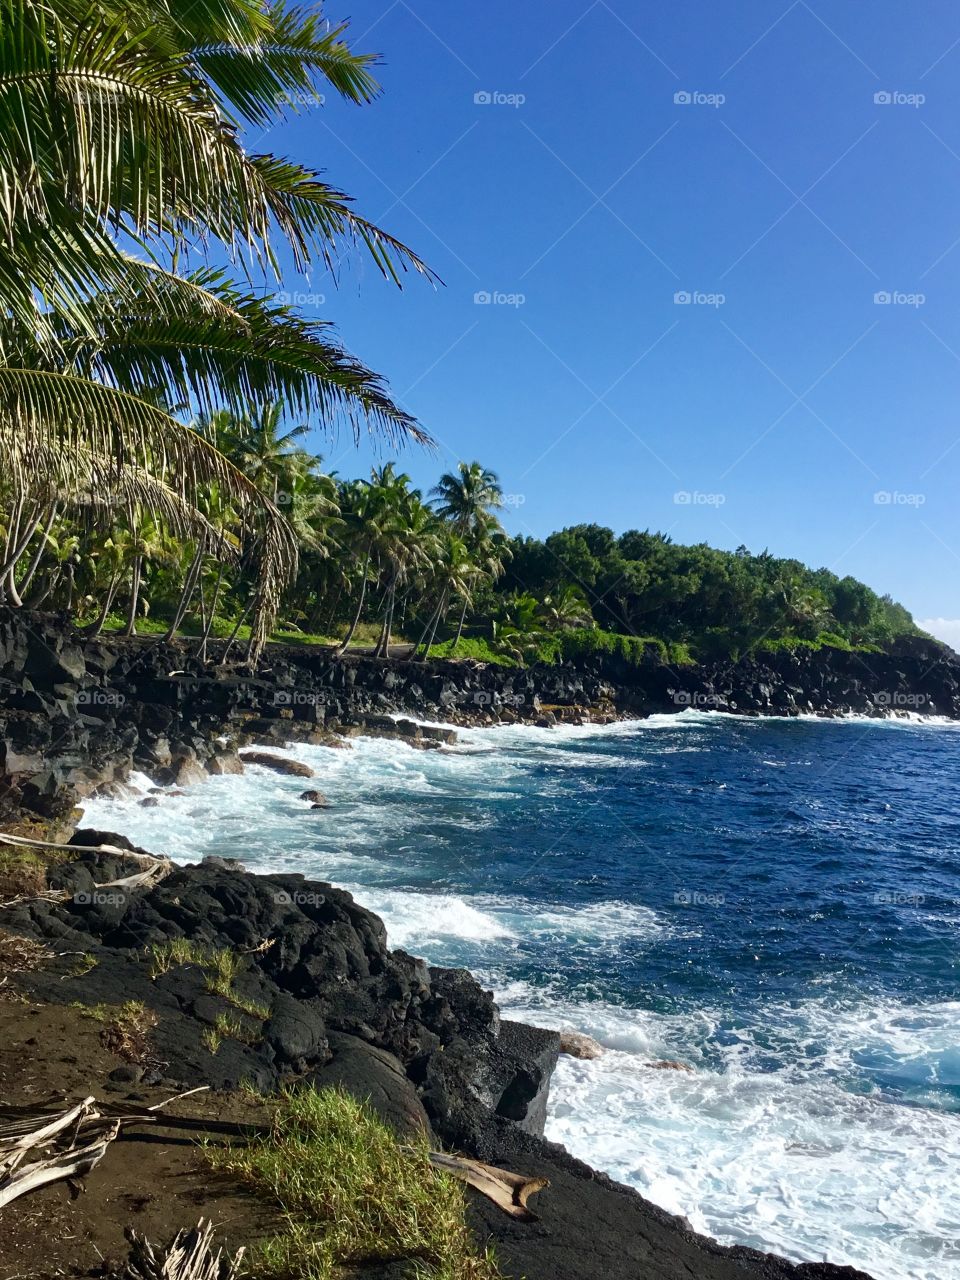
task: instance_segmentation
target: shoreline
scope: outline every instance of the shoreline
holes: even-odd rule
[[[223,831],[250,832],[250,815],[255,815],[260,807],[265,819],[265,836],[268,829],[272,832],[270,842],[278,851],[285,847],[300,851],[300,858],[284,861],[282,857],[272,856],[262,866],[277,871],[281,866],[291,867],[298,862],[307,869],[308,874],[348,886],[358,902],[382,914],[387,924],[390,946],[399,945],[418,954],[426,954],[433,963],[463,965],[475,973],[481,973],[484,984],[493,988],[494,997],[504,1010],[504,1017],[555,1028],[572,1028],[596,1037],[605,1045],[616,1047],[617,1039],[609,1039],[603,1022],[595,1024],[588,1020],[581,1021],[577,1017],[576,1001],[562,1002],[564,1007],[556,1011],[561,1018],[546,1017],[535,1009],[536,1000],[526,1009],[521,1008],[526,998],[521,996],[519,1001],[498,982],[496,974],[504,972],[500,960],[504,950],[499,946],[489,948],[476,946],[468,941],[465,946],[458,943],[456,931],[440,928],[439,935],[429,934],[433,937],[449,934],[453,946],[422,943],[418,941],[417,929],[430,928],[430,914],[439,921],[439,911],[443,909],[445,925],[455,920],[452,914],[454,906],[460,911],[460,904],[465,903],[469,909],[475,907],[486,916],[488,926],[490,914],[496,923],[516,930],[523,937],[523,917],[501,914],[498,904],[491,900],[481,900],[474,897],[472,889],[437,887],[432,890],[427,886],[419,884],[419,878],[403,880],[411,887],[399,893],[392,892],[397,879],[393,876],[384,882],[384,892],[371,891],[370,886],[379,882],[379,874],[369,879],[360,866],[355,874],[340,865],[333,852],[337,848],[338,830],[342,829],[345,837],[352,831],[355,818],[358,788],[365,789],[368,795],[376,796],[376,778],[391,776],[384,772],[388,760],[403,761],[403,772],[397,774],[397,783],[390,782],[391,793],[382,797],[385,805],[384,819],[392,825],[400,811],[395,809],[402,795],[408,794],[410,806],[416,806],[419,789],[405,792],[405,777],[412,770],[414,778],[419,778],[425,768],[427,776],[426,792],[432,794],[437,783],[456,790],[461,771],[453,762],[452,757],[462,754],[466,756],[462,767],[469,773],[469,784],[464,776],[463,783],[467,800],[478,792],[486,794],[491,771],[501,772],[493,762],[501,754],[497,740],[505,736],[510,740],[511,746],[504,745],[512,760],[520,760],[524,741],[534,740],[533,754],[538,757],[542,754],[541,749],[550,743],[554,735],[549,731],[521,727],[500,729],[491,734],[486,730],[469,734],[467,741],[434,757],[428,757],[421,766],[414,751],[397,747],[392,743],[365,742],[365,754],[352,762],[350,757],[334,756],[314,748],[298,753],[295,744],[292,753],[316,766],[319,771],[317,781],[326,788],[329,782],[329,796],[334,805],[328,816],[321,816],[318,820],[327,834],[318,838],[311,834],[313,821],[308,812],[298,816],[295,811],[303,807],[293,801],[300,786],[299,780],[278,778],[273,780],[261,770],[256,770],[256,779],[250,783],[253,798],[248,806],[240,807],[238,801],[248,784],[241,778],[228,778],[216,785],[217,800],[209,806],[204,806],[209,816],[202,818],[201,822],[216,821],[214,815],[220,813],[234,815],[230,822],[238,822],[238,826],[225,827]],[[612,1177],[625,1178],[625,1170],[631,1167],[617,1162],[624,1154],[616,1145],[612,1148],[615,1155],[614,1164],[604,1163],[602,1152],[612,1150],[607,1145],[607,1140],[612,1140],[611,1123],[607,1123],[595,1131],[603,1140],[602,1145],[596,1146],[589,1142],[594,1126],[575,1126],[580,1132],[579,1144],[567,1142],[579,1158],[596,1167],[604,1168]],[[203,788],[193,788],[188,797],[171,801],[171,822],[181,840],[189,833],[190,823],[184,815],[201,799]],[[624,727],[629,734],[631,725],[609,725],[562,729],[558,733],[569,743],[586,738],[594,739],[618,734]],[[776,1237],[770,1236],[766,1245],[749,1236],[749,1224],[740,1222],[733,1239],[728,1235],[719,1237],[729,1246],[737,1238],[755,1248],[785,1248],[784,1241],[788,1238],[784,1224],[779,1224],[780,1230]],[[645,1047],[630,1050],[638,1067],[643,1059],[685,1057],[681,1044],[682,1036],[677,1035],[668,1051],[662,1043],[656,1052]],[[144,824],[132,828],[120,827],[140,843],[152,848],[147,832],[160,830],[162,808],[144,815]],[[376,857],[375,847],[369,845],[369,833],[377,827],[376,805],[372,804],[368,821],[364,819],[362,828],[364,835],[361,848],[365,856]],[[698,1199],[684,1200],[667,1197],[662,1200],[654,1194],[654,1199],[676,1213],[684,1213],[689,1205],[697,1206]],[[481,767],[481,773],[475,775],[473,762],[469,760],[471,749],[480,739],[489,742],[489,748],[478,753],[487,760],[482,766],[479,758],[476,767]],[[580,1077],[593,1071],[595,1065],[589,1063],[579,1064],[574,1061],[561,1059],[567,1070],[565,1081],[570,1082],[570,1071],[575,1071]],[[697,1065],[698,1074],[708,1087],[713,1069],[697,1053],[686,1060]],[[412,895],[410,902],[413,922],[420,921],[411,931],[405,927],[402,934],[394,934],[394,922],[409,919],[406,908],[408,895]],[[653,1087],[644,1087],[643,1095],[649,1104],[656,1106],[664,1096],[658,1080]],[[897,1275],[899,1271],[870,1266],[867,1260],[870,1256],[869,1251],[866,1256],[860,1255],[858,1264],[874,1274]],[[708,721],[705,715],[691,720],[689,730],[698,740],[705,741],[703,729],[694,727]],[[324,779],[322,767],[317,761],[325,756],[337,765],[336,774]],[[612,1079],[617,1079],[631,1065],[616,1061],[615,1053],[611,1058],[609,1065],[613,1073]],[[887,730],[899,739],[899,726],[890,722],[875,722],[874,726],[881,735]],[[109,809],[96,809],[94,821],[105,828],[113,825],[108,817]],[[224,852],[225,844],[218,840],[208,841],[201,846],[204,852]],[[356,767],[361,769],[360,777],[351,782],[346,792],[341,792],[340,785],[347,776],[345,769],[352,775]],[[832,1250],[827,1253],[800,1248],[799,1257],[837,1257]],[[719,725],[720,717],[713,717],[713,723],[717,725],[713,732],[725,741],[732,741]],[[681,1131],[677,1138],[678,1159],[682,1159],[681,1153],[689,1148]],[[463,926],[469,929],[487,927],[482,920],[473,921],[464,917]],[[603,1093],[598,1079],[586,1096],[596,1099]],[[710,1233],[710,1228],[690,1209],[698,1230]],[[652,742],[661,728],[669,731],[669,726],[665,718],[659,726],[650,729]],[[553,902],[561,901],[552,897],[539,903],[545,911],[553,911]],[[548,1128],[548,1134],[556,1140],[569,1141],[561,1132]],[[296,832],[302,822],[304,831],[302,847],[296,843]],[[767,1180],[761,1176],[752,1186],[759,1189],[768,1187]],[[397,836],[391,838],[389,848],[392,852],[404,838]],[[272,807],[276,799],[281,826],[275,830],[274,824],[277,819]],[[618,1105],[611,1114],[615,1117],[630,1118]],[[478,954],[490,950],[490,963],[476,959]],[[785,732],[775,736],[782,742],[793,739],[793,734]],[[421,887],[426,894],[426,901],[422,906],[416,901]],[[609,889],[600,893],[603,898],[620,897],[617,893]],[[651,1195],[642,1182],[634,1182],[640,1189],[640,1195]],[[671,741],[678,742],[683,738],[679,731],[671,735]],[[662,1171],[664,1161],[656,1160],[651,1166]],[[768,754],[767,748],[758,745],[756,749],[758,755]],[[818,1206],[816,1221],[822,1226],[824,1219]],[[859,732],[851,728],[848,742],[852,742]],[[758,724],[757,740],[767,737]],[[468,939],[480,935],[463,932],[462,937]],[[137,809],[128,810],[136,824]],[[635,728],[642,731],[645,721],[638,721]],[[857,1252],[847,1252],[846,1256],[857,1260]],[[729,1209],[730,1202],[728,1195],[722,1203]],[[665,1088],[669,1084],[668,1079],[665,1075],[662,1082]],[[621,1028],[618,1022],[615,1034],[621,1034]],[[369,768],[376,768],[376,773],[368,775]],[[547,755],[553,759],[556,753],[547,751]],[[940,750],[946,752],[949,748],[945,743]],[[597,1067],[605,1067],[607,1063],[597,1063]],[[336,818],[342,804],[341,818]],[[581,1094],[578,1103],[583,1104],[584,1098]],[[574,754],[579,759],[579,752],[575,747]],[[545,1004],[554,1004],[552,997]],[[678,1116],[681,1125],[685,1118]],[[536,927],[542,927],[538,918]],[[332,861],[326,858],[329,851]],[[757,1234],[763,1235],[762,1227]],[[562,927],[558,920],[556,928]],[[836,750],[843,751],[843,745]],[[792,1107],[790,1114],[796,1114]],[[240,819],[243,814],[247,821]],[[459,915],[456,922],[459,926]]]
[[[168,788],[200,781],[211,774],[241,772],[244,745],[278,748],[301,741],[343,750],[358,735],[395,737],[425,751],[451,745],[450,723],[484,727],[497,715],[501,725],[609,725],[614,733],[629,719],[664,714],[651,699],[638,717],[638,692],[619,692],[598,673],[478,671],[465,664],[427,664],[405,674],[419,681],[418,706],[387,709],[410,695],[396,663],[345,662],[332,671],[328,660],[281,663],[252,675],[172,673],[171,652],[103,640],[83,644],[53,627],[44,629],[46,653],[21,642],[7,622],[6,650],[0,645],[0,673],[7,682],[4,772],[6,813],[2,827],[11,830],[10,816],[28,830],[64,834],[77,825],[76,803],[104,788],[121,788],[134,768],[153,770]],[[538,1047],[504,1048],[498,1032],[471,1025],[481,988],[465,973],[455,981],[473,993],[458,1014],[446,993],[458,1030],[468,1026],[497,1080],[478,1104],[468,1065],[475,1050],[466,1050],[457,1082],[416,1080],[417,1095],[445,1140],[481,1158],[547,1173],[557,1186],[554,1263],[584,1275],[634,1275],[641,1264],[655,1276],[861,1278],[867,1273],[828,1264],[796,1264],[740,1246],[728,1247],[691,1232],[685,1223],[536,1136],[557,1051],[553,1033],[520,1029],[509,1036],[543,1036]],[[477,1219],[531,1280],[554,1276],[537,1252],[480,1205]],[[252,876],[236,869],[201,865],[175,869],[188,889],[212,875],[259,883],[317,884],[307,890],[322,898],[350,898],[330,885],[291,876]],[[587,1214],[607,1223],[611,1241],[586,1264],[579,1254],[583,1244],[565,1219]],[[567,704],[531,697],[528,719],[502,697],[516,698],[517,680],[544,682],[543,692],[570,696]],[[335,675],[343,684],[290,684],[291,669],[321,677]],[[107,934],[83,933],[83,945],[107,948],[120,923],[112,920]],[[63,998],[73,987],[58,980],[35,992],[47,1001]],[[449,719],[432,724],[417,714],[434,706],[453,712]],[[489,1102],[514,1090],[508,1109],[522,1114],[499,1115]],[[75,912],[68,903],[58,923],[76,931]],[[38,920],[21,914],[15,922],[22,930],[39,929]],[[333,1026],[337,1035],[351,1035],[351,1014]],[[420,982],[448,984],[447,969]],[[797,706],[776,714],[796,717],[805,713]],[[673,679],[675,672],[655,671],[655,680]],[[181,1080],[196,1079],[196,1067],[188,1067]],[[521,1123],[528,1112],[534,1128],[528,1132]],[[164,893],[162,882],[145,900]],[[409,1048],[397,1043],[401,1063]],[[144,909],[133,901],[123,911]]]

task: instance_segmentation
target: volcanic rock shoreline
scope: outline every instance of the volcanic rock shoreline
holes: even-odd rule
[[[353,655],[338,659],[328,650],[293,645],[270,647],[256,670],[217,664],[219,645],[212,646],[213,662],[201,663],[190,641],[167,645],[150,638],[86,637],[62,617],[0,609],[0,823],[68,819],[78,800],[139,770],[160,784],[183,784],[213,773],[241,770],[236,749],[245,744],[281,746],[294,739],[335,745],[361,733],[400,737],[419,747],[437,747],[454,738],[451,730],[425,727],[397,715],[451,724],[580,723],[694,709],[781,716],[910,713],[960,719],[960,657],[938,642],[908,636],[884,653],[861,654],[829,649],[777,653],[731,662],[677,668],[652,657],[639,668],[608,657],[573,666],[514,669],[470,662],[385,660]]]
[[[697,707],[783,714],[909,710],[960,718],[960,660],[941,646],[919,641],[869,660],[837,651],[773,656],[762,663],[676,669],[654,662],[638,670],[605,663],[582,669],[505,670],[463,663],[381,662],[302,649],[271,650],[256,672],[198,664],[187,645],[165,646],[152,639],[85,638],[56,617],[0,612],[0,830],[71,842],[45,873],[59,900],[30,896],[0,909],[0,930],[38,942],[53,957],[85,956],[82,973],[62,958],[12,978],[12,986],[36,1001],[94,1006],[141,1002],[155,1020],[146,1057],[117,1067],[114,1085],[231,1088],[245,1080],[266,1091],[291,1080],[341,1084],[371,1102],[400,1132],[423,1127],[446,1147],[550,1182],[536,1199],[537,1222],[517,1222],[480,1197],[470,1197],[471,1222],[479,1239],[492,1242],[505,1274],[530,1280],[692,1280],[864,1280],[865,1272],[824,1263],[796,1264],[748,1249],[723,1247],[542,1138],[549,1083],[561,1044],[558,1034],[501,1019],[491,996],[465,971],[435,968],[388,945],[383,923],[339,888],[293,875],[254,876],[224,858],[174,869],[150,889],[104,889],[143,866],[124,855],[124,837],[76,829],[78,801],[104,787],[120,787],[135,769],[168,786],[243,768],[241,750],[302,740],[343,748],[358,733],[388,734],[424,749],[441,748],[456,731],[395,718],[400,714],[458,724],[528,721],[545,725]],[[231,990],[212,990],[201,957],[223,951],[242,958]],[[171,944],[188,944],[194,962],[168,962]]]

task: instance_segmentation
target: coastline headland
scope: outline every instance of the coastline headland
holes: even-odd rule
[[[425,748],[449,742],[457,725],[582,723],[696,710],[756,715],[911,715],[960,719],[960,657],[938,642],[910,636],[884,652],[866,653],[824,648],[763,653],[736,661],[675,667],[656,658],[634,667],[613,657],[593,658],[579,666],[512,668],[466,661],[383,660],[354,653],[338,659],[330,651],[293,644],[270,646],[256,669],[218,665],[218,644],[204,664],[187,641],[164,645],[155,638],[87,637],[61,617],[0,609],[0,822],[66,818],[79,799],[140,769],[160,784],[181,784],[211,773],[241,770],[237,747],[299,740],[336,745],[361,734],[398,737]]]
[[[478,1240],[492,1243],[504,1273],[533,1280],[702,1277],[706,1280],[864,1280],[864,1272],[823,1262],[796,1264],[746,1248],[724,1247],[542,1138],[550,1077],[561,1049],[559,1034],[501,1019],[492,997],[466,971],[436,968],[389,945],[382,922],[339,888],[295,875],[252,875],[228,858],[166,869],[153,883],[98,892],[143,869],[143,853],[115,834],[79,829],[77,804],[102,788],[119,788],[135,769],[168,787],[243,768],[243,751],[302,740],[343,750],[357,734],[392,735],[422,749],[443,749],[461,724],[583,722],[693,708],[761,714],[881,714],[899,710],[960,719],[960,658],[922,640],[886,655],[812,651],[708,667],[506,669],[451,662],[381,661],[288,647],[270,649],[256,671],[199,664],[186,645],[165,646],[152,639],[85,638],[52,616],[0,614],[0,831],[58,845],[46,866],[41,845],[30,846],[29,885],[5,884],[0,931],[43,947],[49,961],[10,975],[10,987],[39,1009],[135,1005],[148,1011],[150,1054],[115,1068],[112,1087],[233,1090],[244,1082],[268,1093],[291,1081],[338,1085],[367,1099],[400,1133],[422,1130],[447,1149],[546,1181],[532,1222],[517,1221],[480,1196],[470,1196],[470,1220]],[[188,955],[243,957],[227,988],[212,987],[202,965],[163,962]],[[50,1046],[13,1030],[4,1053],[21,1061],[42,1055]],[[20,1017],[18,1004],[0,1004],[0,1021]],[[16,881],[16,860],[0,865],[0,875]],[[238,1009],[251,1025],[236,1032]],[[370,1279],[399,1272],[364,1270]],[[11,1076],[0,1060],[0,1087]]]

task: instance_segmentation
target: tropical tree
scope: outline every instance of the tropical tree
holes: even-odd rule
[[[401,269],[427,270],[414,253],[354,212],[345,196],[308,168],[245,148],[240,125],[268,128],[322,84],[354,102],[368,102],[377,91],[369,55],[358,55],[313,11],[234,0],[198,7],[189,0],[143,0],[134,6],[85,0],[0,0],[0,445],[12,493],[0,577],[7,585],[58,494],[84,477],[89,453],[146,470],[190,503],[198,485],[215,482],[229,495],[257,548],[258,575],[251,596],[253,654],[265,642],[283,585],[296,569],[297,542],[277,505],[205,438],[178,418],[177,408],[253,410],[280,401],[329,427],[339,415],[400,438],[422,439],[421,429],[389,396],[379,378],[341,348],[326,321],[309,321],[254,288],[252,272],[277,272],[277,242],[286,240],[299,270],[315,259],[330,267],[346,243],[362,242],[383,274],[398,281]],[[214,249],[231,259],[240,279],[207,264]]]
[[[493,582],[501,575],[508,550],[502,528],[495,513],[503,507],[503,492],[497,475],[477,462],[468,463],[459,462],[456,474],[448,472],[442,475],[432,494],[438,514],[449,523],[463,541],[468,553],[482,572]],[[469,591],[461,591],[462,606],[452,651],[459,645],[471,596]]]

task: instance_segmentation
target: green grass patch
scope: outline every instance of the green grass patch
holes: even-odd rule
[[[401,1259],[411,1260],[411,1280],[502,1280],[492,1256],[477,1249],[466,1224],[464,1188],[429,1164],[425,1139],[405,1144],[365,1105],[338,1089],[305,1089],[283,1094],[275,1106],[271,1135],[239,1147],[204,1149],[215,1169],[228,1173],[280,1206],[284,1223],[283,1232],[251,1252],[246,1261],[246,1274],[267,1280],[335,1280],[345,1267],[359,1267]]]
[[[762,639],[756,647],[758,651],[771,653],[782,652],[794,652],[798,650],[819,651],[825,648],[831,648],[847,652],[874,653],[883,651],[877,646],[868,644],[854,644],[836,633],[822,632],[814,639],[806,639],[794,636]]]
[[[120,1005],[88,1005],[75,1001],[71,1006],[85,1016],[102,1024],[101,1041],[110,1050],[125,1061],[136,1063],[144,1060],[147,1050],[149,1033],[157,1024],[157,1016],[140,1001],[128,1001]]]
[[[242,967],[242,959],[238,954],[226,948],[214,948],[195,943],[185,938],[178,938],[162,944],[154,944],[149,951],[151,966],[150,976],[153,980],[176,967],[193,964],[204,970],[208,990],[229,999],[233,997],[233,984]]]
[[[244,959],[240,954],[229,949],[207,947],[184,938],[177,938],[165,943],[152,945],[149,950],[150,976],[154,980],[179,966],[196,965],[204,971],[207,990],[225,999],[239,1011],[261,1022],[266,1021],[270,1015],[270,1007],[235,990],[234,984],[244,965]],[[244,1039],[242,1034],[233,1038]]]
[[[593,628],[569,630],[559,633],[558,657],[565,662],[596,656],[609,656],[633,667],[656,660],[673,665],[690,665],[695,661],[684,643],[666,641],[657,637],[629,635]]]
[[[469,659],[506,667],[516,667],[520,665],[516,659],[493,648],[484,637],[463,637],[454,649],[454,640],[448,640],[430,647],[428,657],[439,659]]]

